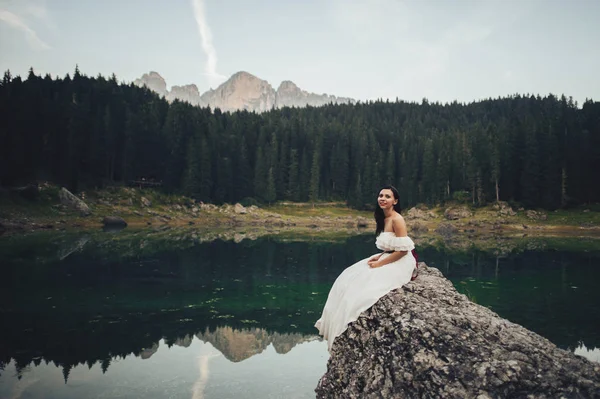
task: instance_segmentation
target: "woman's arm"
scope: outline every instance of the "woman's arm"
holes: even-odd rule
[[[379,260],[380,258],[383,254],[384,253],[380,253],[380,254],[373,255],[373,256],[369,258],[368,262],[375,261]]]
[[[407,251],[395,251],[385,258],[372,261],[368,261],[369,266],[372,268],[377,268],[396,261],[400,259],[409,252]]]
[[[388,256],[383,259],[378,258],[375,260],[369,259],[368,263],[371,268],[375,268],[383,266],[386,264],[394,262],[400,259],[409,252],[407,251],[395,251]],[[407,237],[407,230],[406,225],[402,216],[392,219],[392,226],[395,233],[397,237]]]

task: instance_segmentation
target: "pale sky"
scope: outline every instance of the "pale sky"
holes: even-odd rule
[[[25,77],[30,66],[38,73],[62,76],[73,71],[76,64],[88,76],[116,74],[120,81],[129,82],[152,70],[161,74],[169,86],[195,83],[202,92],[221,83],[233,73],[244,70],[266,80],[276,89],[282,80],[291,80],[307,91],[351,97],[361,101],[383,98],[419,101],[425,97],[432,101],[470,101],[513,94],[566,94],[581,103],[588,97],[600,102],[600,0],[261,0],[0,0],[0,70]]]

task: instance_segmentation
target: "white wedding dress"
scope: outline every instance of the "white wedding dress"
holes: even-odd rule
[[[361,313],[369,308],[390,291],[401,287],[410,281],[416,264],[415,258],[411,252],[414,248],[414,242],[408,237],[397,237],[394,232],[382,232],[376,239],[376,247],[384,251],[409,251],[403,257],[396,261],[377,268],[371,268],[367,263],[369,258],[364,259],[345,269],[335,281],[328,296],[321,318],[316,322],[315,326],[327,341],[329,350],[331,349],[334,339],[345,331],[349,323],[356,321]],[[380,259],[389,256],[388,252],[384,253]]]

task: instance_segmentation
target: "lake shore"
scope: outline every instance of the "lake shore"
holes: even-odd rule
[[[326,232],[339,230],[351,234],[374,231],[375,225],[371,212],[348,208],[343,202],[301,203],[282,202],[267,206],[232,204],[216,205],[199,202],[184,196],[166,195],[154,190],[122,187],[90,192],[77,193],[77,197],[82,200],[89,209],[89,214],[85,217],[80,210],[60,200],[56,186],[42,186],[34,198],[22,198],[18,195],[3,194],[0,213],[0,234],[11,235],[41,230],[54,231],[100,229],[118,221],[134,228],[168,229],[172,228],[248,230],[265,233],[281,231]],[[465,204],[450,203],[442,206],[429,207],[422,205],[403,211],[411,236],[433,239],[466,241],[488,239],[492,237],[527,237],[535,236],[600,237],[600,212],[592,208],[552,211],[515,209],[504,203],[475,208]]]

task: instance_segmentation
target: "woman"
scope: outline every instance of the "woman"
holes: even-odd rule
[[[415,258],[411,252],[414,248],[414,243],[407,235],[406,225],[403,218],[400,214],[399,195],[397,190],[392,186],[386,186],[380,190],[375,215],[376,225],[376,246],[384,252],[362,260],[344,270],[336,280],[331,289],[321,317],[314,325],[328,342],[328,347],[330,351],[335,338],[345,331],[349,323],[357,320],[360,314],[369,308],[390,291],[403,286],[411,280],[416,264]]]

